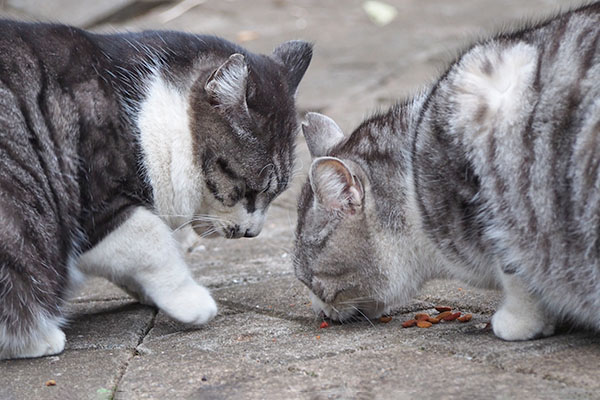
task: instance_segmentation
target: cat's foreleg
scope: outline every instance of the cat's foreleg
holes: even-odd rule
[[[178,242],[174,239],[171,229],[157,216],[147,209],[139,207],[125,222],[94,247],[82,255],[79,261],[79,268],[89,274],[103,276],[137,295],[143,302],[153,304],[173,318],[181,322],[198,325],[205,323],[216,315],[217,307],[208,290],[194,281],[183,257]]]
[[[548,316],[538,300],[529,292],[520,278],[514,274],[509,274],[502,272],[501,279],[504,292],[504,300],[499,310],[493,315],[492,322],[492,327],[496,336],[507,341],[526,340],[553,335],[555,327],[555,321]]]

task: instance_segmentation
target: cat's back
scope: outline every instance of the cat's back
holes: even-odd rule
[[[13,215],[16,221],[27,221],[17,231],[44,221],[44,227],[28,228],[32,235],[43,236],[43,229],[62,231],[77,227],[76,219],[80,211],[80,173],[83,133],[91,132],[92,127],[106,124],[106,111],[116,105],[109,88],[98,76],[99,62],[96,45],[83,31],[70,26],[0,20],[0,191],[6,195],[0,205],[3,213]]]
[[[552,293],[553,308],[573,311],[573,307],[591,313],[600,303],[600,148],[600,1],[560,15],[544,22],[501,34],[476,44],[461,55],[433,88],[419,130],[432,133],[417,135],[415,163],[416,182],[426,225],[437,242],[446,247],[446,252],[468,263],[490,261],[499,262],[505,271],[526,276],[535,291]]]
[[[31,23],[8,20],[0,20],[0,66],[4,82],[17,80],[21,83],[25,83],[32,78],[37,77],[44,72],[48,73],[53,78],[62,79],[65,84],[72,80],[80,80],[90,76],[94,71],[94,62],[98,64],[98,48],[91,36],[81,29],[61,24]]]
[[[520,236],[532,239],[562,231],[562,241],[573,242],[572,233],[591,227],[583,221],[592,217],[591,210],[600,215],[600,79],[600,1],[514,33],[503,34],[475,46],[461,57],[440,86],[444,97],[452,101],[452,108],[441,113],[450,121],[451,134],[459,139],[466,157],[478,176],[484,198],[520,232]]]

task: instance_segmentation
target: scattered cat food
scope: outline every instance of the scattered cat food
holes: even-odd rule
[[[56,386],[56,381],[53,379],[49,379],[51,380],[46,381],[45,386]]]
[[[460,317],[461,315],[460,311],[455,313],[451,314],[444,317],[443,320],[446,321],[452,321]]]
[[[419,313],[415,315],[414,319],[418,321],[423,320],[427,321],[430,317],[430,315],[425,313]]]
[[[402,323],[403,328],[409,328],[415,326],[422,328],[428,328],[443,321],[446,322],[457,320],[461,322],[469,322],[472,318],[472,314],[468,314],[462,315],[461,312],[452,312],[451,307],[443,306],[438,306],[434,308],[440,313],[434,316],[424,313],[419,313],[415,314],[414,319],[410,319]]]
[[[429,328],[433,325],[432,323],[425,320],[419,320],[416,322],[416,326],[420,328]]]
[[[409,319],[411,320],[404,321],[402,324],[402,325],[404,328],[408,328],[413,326],[416,325],[417,321],[414,319]]]
[[[471,320],[472,318],[472,314],[466,314],[456,319],[460,322],[467,322]]]
[[[459,317],[460,317],[460,312],[455,312],[455,313],[448,315],[447,315],[443,318],[441,318],[445,321],[453,321]]]
[[[325,321],[323,321],[320,325],[320,329],[328,328],[329,326],[329,324]]]
[[[452,311],[450,310],[446,311],[444,311],[437,315],[436,318],[441,320],[442,319],[452,314]]]
[[[379,321],[382,323],[388,323],[392,320],[392,316],[383,316],[381,317],[380,317]]]

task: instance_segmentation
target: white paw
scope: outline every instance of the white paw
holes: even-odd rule
[[[555,327],[553,322],[546,320],[542,312],[534,314],[523,312],[514,312],[505,307],[503,307],[495,313],[492,318],[492,327],[495,335],[500,338],[507,341],[512,341],[527,340],[553,335]]]
[[[58,354],[62,352],[64,349],[66,341],[66,337],[63,331],[59,328],[53,325],[48,331],[41,335],[41,339],[32,343],[28,346],[12,354],[10,358],[33,358]]]
[[[174,293],[171,293],[169,297],[160,302],[159,307],[172,318],[186,324],[201,325],[206,323],[216,316],[217,312],[217,305],[207,289],[194,283],[188,285]]]

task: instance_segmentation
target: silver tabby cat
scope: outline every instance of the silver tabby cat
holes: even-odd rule
[[[503,289],[504,300],[492,319],[494,333],[504,340],[525,340],[553,334],[557,323],[567,321],[600,330],[597,314],[600,307],[600,3],[596,2],[535,25],[479,42],[460,55],[435,84],[413,98],[365,121],[347,138],[330,118],[310,113],[304,131],[313,159],[308,180],[299,199],[295,254],[295,274],[310,288],[314,308],[335,320],[345,320],[360,312],[374,318],[408,301],[427,279],[453,277],[477,286]]]
[[[261,230],[269,203],[288,186],[294,157],[294,144],[298,127],[294,103],[295,91],[311,59],[312,45],[297,40],[279,45],[270,56],[255,54],[220,38],[174,32],[149,32],[101,35],[62,25],[30,24],[0,20],[0,358],[38,357],[63,351],[65,344],[63,307],[70,285],[81,273],[106,277],[148,304],[155,305],[171,317],[184,323],[202,324],[214,317],[218,309],[208,290],[194,281],[176,241],[175,231],[189,224],[203,234],[214,232],[228,238],[255,237]]]

